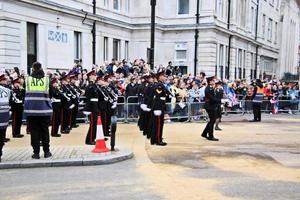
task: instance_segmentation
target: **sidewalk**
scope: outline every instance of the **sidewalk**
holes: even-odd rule
[[[7,135],[11,140],[4,146],[3,151],[2,161],[0,164],[0,169],[18,168],[41,167],[73,166],[94,165],[108,164],[117,162],[132,158],[134,154],[124,140],[119,140],[117,135],[116,144],[116,151],[104,153],[93,153],[91,152],[94,146],[88,145],[84,145],[84,140],[86,135],[86,131],[88,127],[86,124],[80,124],[80,127],[72,130],[70,134],[64,135],[59,138],[50,137],[50,147],[53,157],[45,159],[43,154],[42,147],[41,148],[40,159],[36,160],[32,159],[32,149],[30,145],[30,135],[27,135],[23,138],[11,138],[11,127],[8,128]],[[22,133],[25,133],[26,126],[22,126]],[[107,141],[105,145],[109,148],[109,141]],[[118,147],[122,146],[122,148]]]

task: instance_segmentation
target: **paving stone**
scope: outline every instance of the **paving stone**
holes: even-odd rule
[[[90,147],[74,146],[69,146],[67,147],[53,147],[52,150],[53,156],[47,159],[43,158],[44,154],[40,152],[41,159],[35,160],[31,158],[32,153],[30,148],[9,148],[5,150],[2,160],[2,163],[0,163],[0,169],[17,168],[47,167],[70,166],[95,165],[107,164],[125,160],[133,157],[132,151],[126,150],[116,152],[96,153],[92,153]]]

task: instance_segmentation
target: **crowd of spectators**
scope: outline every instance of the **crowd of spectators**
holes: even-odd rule
[[[99,74],[106,74],[104,73],[114,74],[112,79],[115,83],[120,92],[125,97],[124,101],[120,100],[121,104],[127,99],[129,103],[138,103],[139,98],[131,98],[131,96],[141,97],[142,91],[142,84],[144,81],[144,74],[156,73],[164,70],[168,78],[165,84],[166,88],[170,91],[170,96],[167,101],[171,104],[169,107],[172,113],[177,112],[186,112],[187,103],[194,104],[204,102],[204,89],[207,84],[206,79],[206,75],[203,71],[195,76],[191,74],[182,74],[182,73],[179,67],[173,65],[171,61],[165,66],[160,65],[151,70],[149,65],[142,59],[137,59],[132,62],[129,62],[125,60],[120,61],[120,62],[113,59],[111,63],[100,65],[102,66],[94,65],[93,68]],[[299,110],[299,87],[297,83],[280,81],[274,77],[270,80],[268,79],[262,80],[264,87],[264,96],[263,109],[272,111],[272,113],[276,113],[280,110],[284,109],[292,115],[293,110]],[[224,96],[224,100],[225,106],[224,110],[229,111],[234,111],[240,109],[247,109],[247,100],[251,101],[251,97],[253,89],[253,80],[236,80],[232,81],[226,80],[219,80],[223,82]],[[88,83],[86,74],[89,70],[83,69],[80,62],[76,62],[71,70],[63,72],[57,70],[55,71],[48,71],[47,73],[50,77],[56,77],[58,78],[66,74],[78,74],[78,84],[83,90]],[[24,72],[20,72],[18,68],[15,68],[11,70],[6,70],[7,73],[12,79],[17,76],[20,77],[26,76]]]

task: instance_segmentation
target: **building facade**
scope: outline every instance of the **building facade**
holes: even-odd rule
[[[17,66],[26,71],[30,71],[31,63],[37,60],[49,69],[68,69],[72,67],[75,59],[82,59],[83,68],[90,68],[93,64],[93,37],[92,30],[94,21],[96,21],[96,64],[108,63],[112,58],[132,60],[147,57],[147,49],[150,45],[150,1],[134,0],[97,0],[94,15],[92,0],[0,0],[0,66],[7,68]],[[282,77],[285,72],[296,73],[300,25],[299,8],[296,0],[199,0],[200,18],[199,31],[197,72],[204,71],[208,74],[230,79],[243,78],[247,79],[271,75]],[[176,65],[180,66],[184,73],[194,73],[194,37],[196,25],[195,15],[197,7],[197,0],[157,0],[156,17],[155,64],[166,64],[170,59]]]

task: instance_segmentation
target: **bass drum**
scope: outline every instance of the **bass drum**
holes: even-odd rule
[[[110,126],[111,134],[111,141],[110,143],[111,147],[111,151],[112,151],[116,150],[114,149],[115,145],[115,136],[117,128],[117,116],[112,116],[111,119],[111,128]]]

